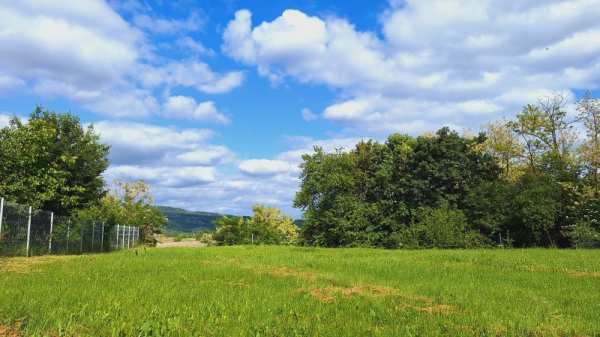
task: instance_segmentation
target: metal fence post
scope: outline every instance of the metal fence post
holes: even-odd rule
[[[29,207],[28,218],[27,239],[26,248],[26,255],[29,256],[30,244],[31,225],[32,213],[32,208],[31,206]]]
[[[128,226],[127,239],[127,246],[128,250],[130,248],[131,238],[131,233],[132,227],[130,226]]]
[[[122,237],[122,249],[124,249],[125,245],[125,235],[124,226],[121,227]]]
[[[119,234],[118,236],[119,230],[119,226],[117,223],[116,228],[116,245],[115,249],[118,250],[119,246]]]
[[[69,253],[69,249],[70,233],[70,224],[71,222],[69,218],[67,221],[67,230],[66,247],[66,251],[67,255]]]
[[[101,238],[101,247],[100,251],[102,252],[104,249],[104,244],[103,246],[104,238],[104,228],[105,226],[103,221],[102,225]]]
[[[91,250],[93,253],[94,249],[95,233],[95,222],[92,222],[93,225],[92,230],[92,243]]]
[[[50,255],[52,251],[52,238],[53,230],[54,214],[55,213],[51,212],[50,223],[49,241],[49,251]]]
[[[2,232],[3,214],[4,202],[4,198],[0,198],[0,240],[2,240]]]
[[[80,222],[80,254],[84,253],[83,252],[83,238],[84,234],[83,233],[84,229],[82,228],[84,228],[82,224]]]

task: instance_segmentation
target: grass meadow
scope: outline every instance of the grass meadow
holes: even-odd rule
[[[25,258],[0,258],[0,336],[383,336],[600,336],[600,251],[584,250],[430,250],[320,249],[288,247],[238,247],[142,249],[96,255]]]

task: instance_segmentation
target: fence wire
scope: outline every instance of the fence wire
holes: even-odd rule
[[[52,212],[32,209],[32,207],[9,202],[0,197],[0,256],[27,256],[57,254],[80,254],[134,248],[139,242],[139,231],[138,227],[119,225],[109,226],[101,222],[76,219],[62,216],[55,216]]]

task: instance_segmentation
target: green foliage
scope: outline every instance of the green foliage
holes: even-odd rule
[[[152,196],[148,185],[142,181],[132,182],[133,183],[118,182],[114,182],[115,187],[110,193],[102,198],[99,203],[87,209],[78,212],[78,217],[82,219],[87,219],[103,222],[106,226],[111,227],[116,225],[135,226],[140,228],[140,238],[146,245],[155,245],[156,241],[154,237],[154,233],[161,233],[164,229],[166,222],[165,216],[153,204]]]
[[[215,240],[219,243],[223,245],[234,245],[239,244],[248,243],[249,239],[248,238],[250,231],[249,231],[247,222],[241,217],[235,217],[225,216],[218,219],[216,223],[216,228],[215,232],[213,236]]]
[[[230,217],[226,216],[217,220],[217,226],[213,236],[214,240],[223,245],[250,244],[288,244],[295,243],[297,239],[297,228],[292,219],[282,214],[280,210],[276,208],[259,205],[253,206],[253,216],[248,219],[241,217]]]
[[[600,231],[599,231],[586,222],[581,222],[569,228],[566,235],[571,239],[574,247],[579,248],[600,248]]]
[[[407,248],[473,248],[485,246],[486,239],[482,235],[475,231],[471,230],[467,221],[467,217],[459,210],[451,208],[447,202],[443,202],[441,206],[436,208],[425,207],[418,210],[417,215],[418,222],[401,230],[396,237],[398,247]]]
[[[214,238],[214,232],[205,230],[203,231],[197,232],[195,236],[196,240],[208,246],[213,246],[216,244],[216,240]]]
[[[98,201],[104,195],[104,183],[101,175],[108,166],[107,158],[109,147],[99,143],[99,138],[92,126],[84,128],[76,116],[69,114],[60,114],[37,107],[26,124],[14,117],[9,126],[0,130],[0,195],[19,203],[31,205],[35,208],[50,210],[61,215],[69,215],[72,211],[89,207]]]
[[[468,193],[484,182],[497,180],[500,172],[492,157],[478,150],[485,141],[485,137],[464,138],[444,127],[436,135],[414,138],[403,135],[391,135],[384,145],[372,141],[361,142],[350,152],[337,151],[328,154],[318,147],[314,153],[303,157],[300,191],[296,195],[295,206],[304,209],[304,225],[302,229],[302,242],[309,245],[328,246],[371,246],[396,247],[399,238],[411,237],[421,239],[420,230],[411,227],[421,215],[419,210],[425,207],[435,208],[442,204],[452,208],[465,206]],[[418,243],[425,246],[442,244],[439,240]]]

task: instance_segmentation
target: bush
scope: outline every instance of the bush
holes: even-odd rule
[[[600,248],[600,232],[593,228],[590,223],[586,222],[582,222],[573,226],[567,231],[566,236],[570,239],[572,243],[575,248]]]
[[[196,234],[196,240],[208,246],[212,246],[216,245],[216,241],[213,237],[213,233],[208,231],[201,231]]]
[[[436,208],[422,208],[418,211],[417,218],[417,222],[400,230],[393,234],[393,238],[398,248],[471,248],[487,246],[488,243],[485,237],[476,231],[471,229],[463,212],[457,209],[451,208],[447,202],[442,202],[441,206]]]
[[[222,245],[251,244],[291,244],[296,242],[298,235],[297,228],[292,219],[286,216],[277,208],[255,205],[253,208],[253,216],[249,219],[245,219],[241,217],[223,217],[217,220],[216,225],[216,229],[213,235],[214,240]]]

